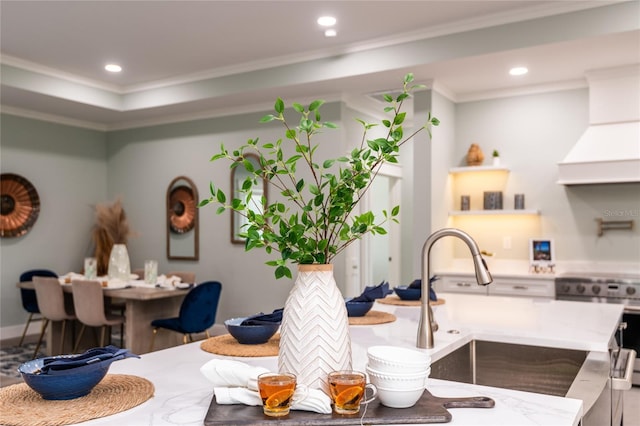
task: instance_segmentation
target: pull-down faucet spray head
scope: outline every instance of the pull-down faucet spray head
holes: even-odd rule
[[[418,348],[434,348],[433,329],[433,313],[429,304],[429,296],[431,288],[430,277],[430,265],[429,254],[434,243],[441,238],[447,236],[453,236],[459,238],[469,247],[474,265],[475,272],[477,283],[484,286],[490,284],[493,280],[485,262],[481,255],[480,250],[477,244],[470,235],[461,230],[454,228],[444,228],[433,233],[428,237],[423,246],[422,253],[422,297],[420,318],[418,327],[417,344]]]

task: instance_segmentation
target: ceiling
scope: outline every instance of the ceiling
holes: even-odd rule
[[[409,71],[456,102],[514,93],[586,85],[585,73],[590,70],[640,63],[640,1],[318,1],[18,1],[0,1],[1,99],[3,111],[106,129],[116,129],[230,113],[271,105],[276,96],[298,101],[320,96],[336,98],[397,88],[404,73]],[[337,17],[337,37],[325,38],[315,19],[325,13]],[[531,73],[516,79],[506,73],[513,65],[526,65]],[[107,62],[117,62],[125,68],[120,74],[110,74],[102,69]]]

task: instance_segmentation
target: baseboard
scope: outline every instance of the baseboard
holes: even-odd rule
[[[19,340],[22,335],[25,325],[26,324],[19,324],[17,325],[0,327],[0,340],[7,340],[16,338]],[[39,320],[35,320],[30,323],[28,328],[27,335],[34,335],[38,336],[41,330],[42,322]]]

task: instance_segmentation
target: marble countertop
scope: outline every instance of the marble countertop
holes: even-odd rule
[[[438,296],[445,300],[445,304],[433,307],[440,328],[434,335],[435,347],[429,350],[434,361],[475,338],[497,341],[605,352],[622,314],[623,305],[554,301],[533,301],[528,299],[451,294],[442,293]],[[201,341],[143,355],[141,359],[126,359],[112,364],[109,374],[132,374],[150,379],[155,387],[155,396],[141,405],[125,412],[104,418],[82,423],[87,426],[120,424],[135,425],[202,425],[213,394],[212,386],[199,371],[201,366],[214,357],[222,357],[200,350]],[[580,400],[433,379],[429,379],[427,386],[433,395],[444,397],[485,396],[493,398],[497,404],[491,409],[449,409],[453,417],[451,425],[539,425],[576,426],[582,416],[583,404]],[[419,307],[405,307],[376,303],[373,309],[393,313],[397,318],[396,322],[371,326],[351,326],[354,369],[365,370],[367,347],[375,345],[393,345],[415,348]],[[277,357],[247,358],[231,357],[246,363],[277,370]]]

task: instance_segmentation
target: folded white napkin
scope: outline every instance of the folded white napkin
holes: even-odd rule
[[[262,404],[257,385],[257,375],[270,371],[261,367],[254,367],[238,361],[219,359],[214,359],[201,366],[201,373],[214,384],[214,392],[217,404],[241,404],[258,406]],[[323,414],[328,414],[332,412],[330,398],[322,391],[318,389],[310,389],[303,385],[298,385],[294,394],[291,408],[292,410],[311,411]]]
[[[177,283],[178,284],[181,283],[181,278],[177,276],[173,276],[173,275],[168,277],[163,274],[157,277],[157,282],[160,287],[175,287]]]

